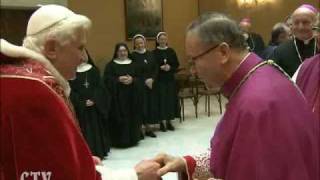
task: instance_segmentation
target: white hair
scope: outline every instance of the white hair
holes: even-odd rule
[[[36,52],[41,53],[48,38],[54,38],[59,43],[62,45],[76,39],[77,32],[79,31],[82,33],[87,33],[91,26],[91,20],[86,17],[87,16],[79,15],[78,14],[71,17],[62,20],[58,22],[52,26],[43,30],[38,33],[26,36],[23,41],[23,46],[27,48]]]

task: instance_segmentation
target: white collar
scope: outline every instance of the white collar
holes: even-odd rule
[[[139,50],[135,49],[134,52],[136,52],[140,54],[142,54],[146,53],[146,48],[142,49],[144,50]]]
[[[85,63],[80,64],[77,68],[77,72],[85,72],[89,70],[93,67],[91,64]]]
[[[244,34],[243,32],[243,35],[245,38],[246,41],[249,37],[249,35],[246,31]]]
[[[167,46],[163,47],[159,46],[156,47],[161,50],[165,50],[169,47]]]
[[[19,58],[17,57],[26,58],[30,58],[30,59],[41,63],[46,69],[55,79],[60,86],[64,89],[64,92],[67,97],[69,97],[71,90],[68,82],[58,71],[46,57],[39,53],[21,46],[17,46],[10,43],[3,39],[0,39],[0,52],[10,57],[14,57]]]
[[[313,38],[312,36],[310,39],[306,40],[303,41],[305,45],[309,44],[309,43]]]
[[[132,60],[130,59],[123,59],[125,60],[119,59],[114,59],[113,61],[118,64],[131,64]]]
[[[303,60],[301,56],[300,52],[298,48],[296,40],[298,38],[294,37],[293,40],[296,51],[298,55],[298,57],[301,63],[303,62]],[[314,39],[314,53],[313,56],[315,56],[317,51],[317,39]],[[309,42],[312,38],[313,39],[312,37],[310,40],[309,38]],[[304,43],[306,43],[305,41]]]
[[[305,44],[303,45],[308,45],[310,42],[314,37],[312,37],[306,40],[301,40],[296,37],[293,37],[303,42]]]

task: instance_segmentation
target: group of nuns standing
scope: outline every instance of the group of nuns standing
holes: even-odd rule
[[[160,32],[156,37],[156,46],[154,50],[150,51],[146,49],[146,39],[143,35],[138,34],[133,37],[133,50],[131,54],[128,47],[125,43],[120,43],[116,44],[112,60],[107,64],[103,75],[103,79],[100,78],[98,70],[93,64],[91,59],[78,67],[76,79],[70,81],[70,85],[72,90],[70,98],[73,104],[83,134],[93,154],[102,158],[106,156],[109,151],[110,146],[126,148],[136,145],[144,136],[155,137],[155,125],[160,125],[160,131],[174,130],[171,120],[180,116],[180,109],[178,101],[176,83],[174,76],[179,65],[175,51],[167,45],[168,38],[166,32]]]

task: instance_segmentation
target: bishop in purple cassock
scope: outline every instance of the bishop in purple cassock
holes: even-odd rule
[[[162,173],[175,170],[186,172],[183,178],[194,179],[206,179],[211,178],[227,180],[319,180],[319,123],[311,109],[307,100],[299,88],[281,68],[271,60],[264,61],[254,53],[248,52],[244,45],[244,39],[234,21],[219,13],[207,13],[195,20],[188,28],[186,38],[186,50],[194,63],[197,75],[206,82],[210,88],[221,86],[221,92],[228,100],[225,112],[216,128],[212,138],[209,152],[199,155],[184,156],[184,161],[165,155],[159,155],[156,160],[166,165],[159,171]]]
[[[318,121],[320,121],[320,54],[306,60],[300,67],[296,82],[299,87],[305,96],[311,107],[313,112],[314,112],[317,117]]]
[[[304,62],[302,64],[299,68],[295,74],[296,82],[299,87],[305,96],[311,107],[313,112],[315,113],[319,122],[320,122],[320,55],[319,53],[315,56],[313,57],[308,59]],[[318,52],[319,52],[320,48],[320,16],[318,16],[318,18],[317,25],[313,28],[317,43]]]
[[[252,52],[243,62],[223,87],[223,93],[229,100],[227,110],[219,124],[211,141],[211,152],[210,165],[212,174],[217,178],[228,180],[243,180],[247,179],[272,180],[280,179],[293,180],[312,180],[319,179],[319,169],[317,160],[319,155],[318,146],[318,123],[311,112],[305,98],[294,84],[282,73],[274,66],[266,64],[260,66],[261,59]]]

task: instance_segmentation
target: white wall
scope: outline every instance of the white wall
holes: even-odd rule
[[[39,4],[57,4],[67,6],[67,4],[68,0],[1,0],[1,8],[2,6],[5,7],[35,7]]]

